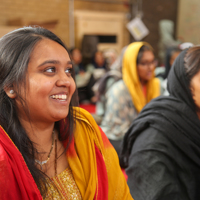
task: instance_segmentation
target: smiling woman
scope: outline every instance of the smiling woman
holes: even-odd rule
[[[0,148],[0,199],[5,200],[9,199],[22,200],[28,199],[32,200],[47,199],[112,199],[117,196],[117,199],[132,199],[124,177],[121,171],[116,153],[104,134],[99,128],[89,113],[82,109],[77,107],[76,87],[73,74],[74,74],[73,67],[67,49],[60,39],[50,31],[39,27],[35,28],[29,27],[25,27],[9,33],[0,39]],[[114,173],[119,174],[116,177]]]

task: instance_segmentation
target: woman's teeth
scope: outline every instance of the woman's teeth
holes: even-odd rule
[[[61,94],[63,95],[52,95],[51,97],[54,99],[62,100],[66,100],[67,99],[67,95]]]

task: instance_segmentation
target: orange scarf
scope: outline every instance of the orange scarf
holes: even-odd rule
[[[107,138],[104,133],[100,130],[92,116],[88,112],[83,109],[79,108],[74,108],[75,112],[76,124],[73,143],[71,143],[67,153],[68,161],[77,185],[81,193],[83,200],[94,199],[101,200],[99,199],[105,200],[118,199],[123,200],[132,199],[124,176],[119,165],[119,162],[117,154]]]
[[[149,82],[148,80],[146,91],[147,91],[146,98],[145,98],[138,75],[137,68],[137,58],[140,48],[144,45],[150,46],[150,48],[152,48],[148,43],[144,42],[136,42],[129,44],[125,52],[123,60],[123,65],[122,69],[123,79],[131,95],[133,103],[137,111],[140,112],[144,106],[154,98],[160,95],[160,87],[159,80],[153,76],[151,80]]]

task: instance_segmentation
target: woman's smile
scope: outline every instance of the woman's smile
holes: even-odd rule
[[[55,94],[50,96],[50,99],[54,101],[52,102],[59,103],[62,105],[67,105],[71,102],[68,101],[68,95],[64,93],[58,93],[60,94]]]
[[[59,95],[55,95],[49,96],[53,99],[55,99],[61,101],[66,101],[67,99],[67,95],[65,94],[57,94]]]

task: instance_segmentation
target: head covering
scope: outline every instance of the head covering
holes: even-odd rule
[[[190,84],[188,78],[187,78],[185,69],[184,64],[184,58],[186,54],[188,49],[182,51],[178,57],[175,61],[170,72],[168,79],[168,83],[167,87],[170,94],[172,96],[185,103],[195,112],[195,105],[190,89]]]
[[[160,91],[159,80],[153,76],[151,80],[147,82],[147,98],[144,96],[139,78],[137,70],[137,59],[140,48],[144,45],[149,46],[152,50],[152,48],[148,43],[144,42],[134,42],[129,45],[126,50],[124,55],[123,62],[122,72],[123,76],[122,77],[131,95],[133,103],[136,108],[136,109],[139,113],[145,105],[160,94]]]
[[[128,166],[128,159],[133,145],[138,135],[149,127],[152,127],[156,129],[168,139],[171,143],[175,147],[191,160],[191,162],[200,167],[200,161],[199,157],[200,153],[200,122],[196,113],[194,100],[193,100],[191,92],[189,88],[189,80],[187,79],[184,64],[184,58],[186,54],[187,50],[184,50],[177,58],[173,65],[168,78],[168,90],[171,96],[167,97],[159,97],[153,100],[148,104],[144,108],[141,112],[136,120],[132,124],[130,128],[127,132],[124,138],[121,162],[123,166]],[[175,155],[171,155],[172,157]]]
[[[180,49],[183,50],[190,47],[194,46],[194,44],[190,42],[183,42],[185,43],[181,43],[179,46]]]

